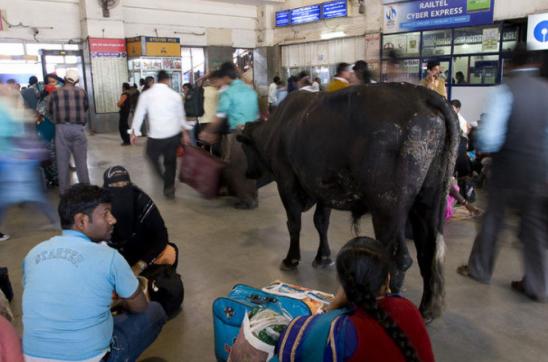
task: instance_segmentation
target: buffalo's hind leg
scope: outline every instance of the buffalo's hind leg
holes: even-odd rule
[[[290,236],[290,246],[286,257],[282,262],[279,269],[286,270],[296,270],[301,258],[300,249],[301,214],[302,214],[303,207],[299,201],[298,197],[290,192],[285,192],[278,187],[282,202],[286,211],[287,219],[287,225]]]
[[[390,214],[382,214],[377,211],[372,211],[372,218],[376,239],[383,243],[386,248],[387,254],[392,256],[394,262],[390,270],[391,278],[390,288],[395,293],[399,293],[403,285],[405,276],[405,272],[409,269],[413,262],[409,254],[404,235],[404,222],[401,220],[405,220],[403,211]]]
[[[318,249],[317,254],[312,264],[315,268],[319,267],[323,268],[328,267],[333,265],[333,261],[330,257],[331,254],[327,236],[331,211],[331,209],[327,207],[320,203],[318,203],[315,210],[314,217],[314,224],[319,234],[320,240]]]
[[[417,253],[417,258],[423,282],[423,293],[420,306],[420,310],[426,322],[429,322],[435,318],[440,316],[444,302],[444,288],[443,265],[445,246],[443,236],[439,229],[440,216],[439,207],[440,209],[439,200],[428,206],[417,200],[411,210],[409,216],[413,231],[413,235]]]

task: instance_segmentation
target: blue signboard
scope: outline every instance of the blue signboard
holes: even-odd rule
[[[320,5],[311,5],[308,6],[290,10],[291,14],[291,24],[295,25],[319,21],[321,12],[320,9]]]
[[[345,17],[348,15],[347,6],[347,0],[338,0],[325,3],[322,4],[322,19],[328,19],[340,17]]]
[[[294,9],[290,9],[276,12],[276,19],[275,23],[277,27],[282,27],[290,25],[296,25],[309,23],[318,21],[322,19],[329,19],[348,16],[347,0],[336,0]]]
[[[432,0],[428,1],[410,1],[402,3],[397,3],[384,6],[384,25],[383,29],[384,33],[402,32],[432,29],[437,29],[492,24],[493,22],[494,0]]]
[[[286,10],[282,11],[276,12],[276,26],[278,27],[282,27],[290,25],[291,21],[290,12],[289,10]]]

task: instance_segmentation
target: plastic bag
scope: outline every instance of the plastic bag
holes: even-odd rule
[[[250,313],[246,313],[238,336],[232,348],[228,361],[234,362],[263,361],[269,361],[274,355],[274,351],[281,334],[290,322],[289,318],[268,309],[257,308]]]

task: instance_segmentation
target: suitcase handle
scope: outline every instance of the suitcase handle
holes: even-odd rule
[[[270,303],[276,303],[278,302],[277,298],[272,297],[268,296],[263,296],[256,294],[250,294],[248,298],[250,302],[251,302],[258,305],[264,305]]]

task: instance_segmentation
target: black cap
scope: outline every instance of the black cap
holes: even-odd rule
[[[130,177],[128,171],[123,167],[118,165],[109,168],[105,171],[103,176],[104,180],[104,187],[108,187],[111,184],[117,182],[121,182],[123,181],[130,182]]]

